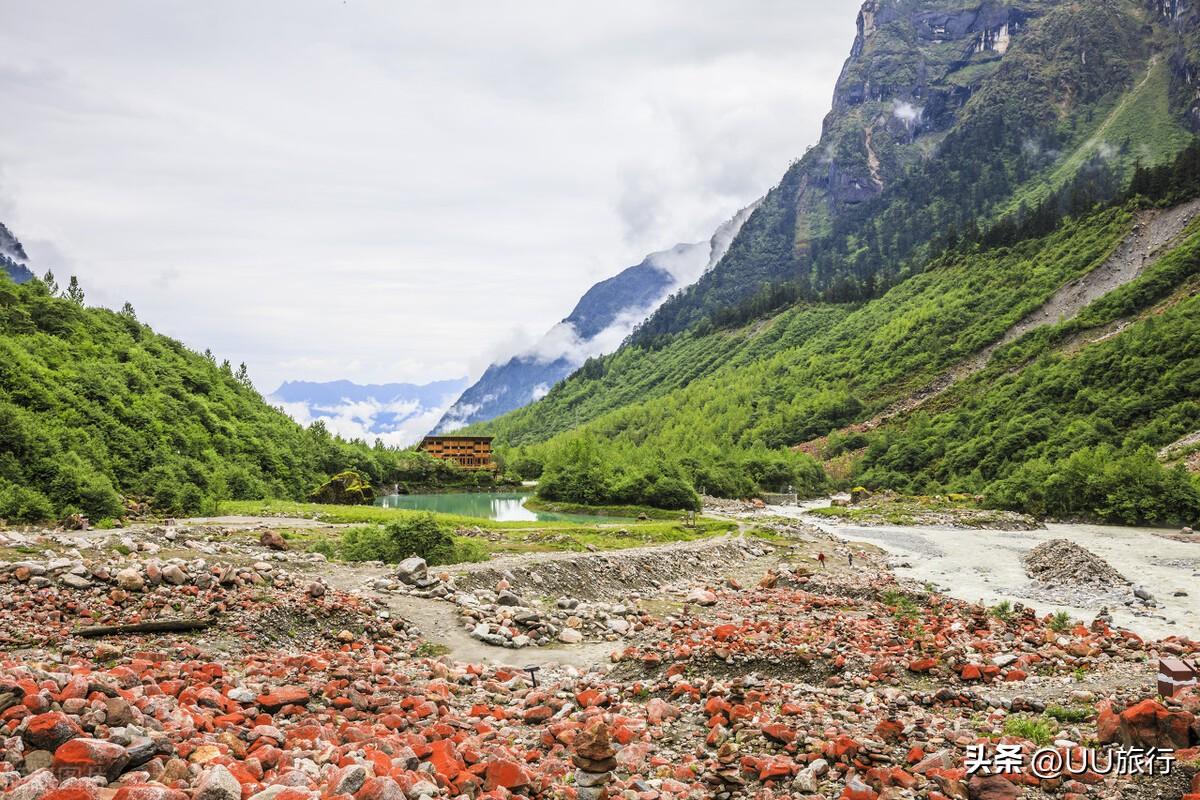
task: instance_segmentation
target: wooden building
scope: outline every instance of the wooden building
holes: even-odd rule
[[[419,446],[420,450],[440,459],[456,461],[464,469],[495,469],[496,465],[493,459],[492,448],[492,437],[478,436],[434,435],[424,437]]]

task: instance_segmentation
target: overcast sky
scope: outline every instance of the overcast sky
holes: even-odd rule
[[[676,242],[706,239],[721,221],[766,191],[818,135],[838,71],[850,48],[858,2],[779,1],[421,2],[342,0],[75,2],[0,0],[0,104],[0,216],[27,245],[35,270],[78,275],[91,304],[117,307],[128,299],[143,320],[188,345],[249,366],[258,388],[268,393],[282,380],[424,381],[480,372],[492,356],[531,340],[561,319],[590,284]]]

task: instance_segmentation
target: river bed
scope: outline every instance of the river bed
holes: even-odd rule
[[[1065,538],[1101,557],[1128,579],[1133,587],[1143,587],[1153,595],[1158,608],[1142,609],[1139,604],[1108,604],[1115,625],[1155,637],[1174,635],[1200,637],[1200,533],[1194,541],[1177,541],[1157,535],[1162,532],[1147,528],[1050,522],[1045,529],[1028,531],[984,530],[926,526],[864,526],[844,524],[806,514],[803,508],[771,507],[770,512],[802,519],[844,539],[874,544],[893,555],[896,575],[935,584],[940,592],[964,600],[992,605],[1005,599],[1035,607],[1039,614],[1065,610],[1088,623],[1099,610],[1099,605],[1072,605],[1029,596],[1029,581],[1020,558],[1036,545],[1051,539]],[[1187,596],[1173,596],[1182,590]]]

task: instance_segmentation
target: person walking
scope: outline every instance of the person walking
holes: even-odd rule
[[[848,563],[850,567],[853,567],[854,559],[854,555],[852,550],[848,550]]]
[[[819,551],[817,559],[822,569],[824,569],[825,565],[825,554]]]

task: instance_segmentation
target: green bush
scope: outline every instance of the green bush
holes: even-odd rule
[[[652,482],[641,500],[640,504],[668,510],[689,510],[698,511],[701,507],[700,498],[693,487],[680,478],[672,476],[660,476]]]
[[[40,493],[28,488],[0,481],[0,519],[5,519],[11,522],[37,522],[49,519],[54,515],[54,509],[49,499]]]
[[[340,551],[343,558],[349,561],[382,561],[388,563],[397,563],[413,555],[423,557],[430,565],[454,563],[460,560],[460,550],[453,535],[439,525],[432,514],[426,513],[407,519],[389,523],[385,526],[372,525],[349,528],[343,534]]]
[[[1182,466],[1167,470],[1157,459],[1152,448],[1144,446],[1131,453],[1121,453],[1109,444],[1083,448],[1060,460],[1035,459],[1022,465],[1009,477],[993,484],[987,495],[990,503],[1002,508],[1023,509],[1038,514],[1067,517],[1078,516],[1130,524],[1175,521],[1191,522],[1200,519],[1200,493]]]

